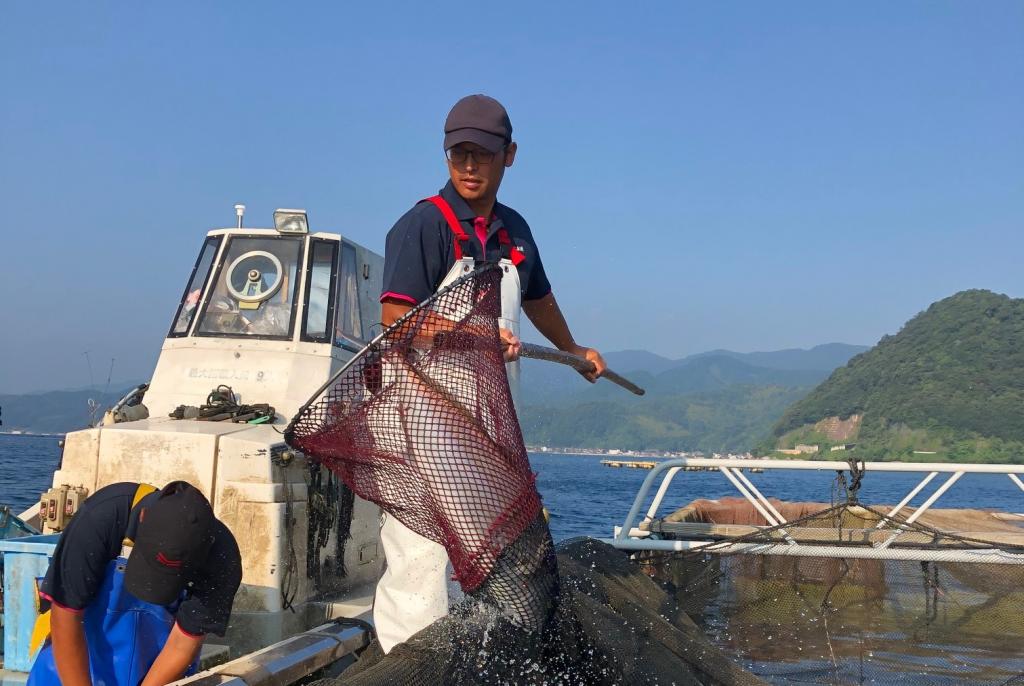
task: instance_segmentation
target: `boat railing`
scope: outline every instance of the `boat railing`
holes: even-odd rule
[[[681,458],[662,461],[651,470],[642,484],[621,527],[615,527],[613,538],[603,540],[619,549],[638,551],[681,551],[706,547],[708,552],[751,553],[818,557],[844,557],[862,559],[895,559],[923,561],[958,561],[1024,564],[1024,555],[1010,553],[995,547],[970,549],[890,548],[891,544],[938,501],[964,474],[1001,474],[1006,476],[1024,493],[1024,465],[1006,464],[913,463],[897,462],[855,462],[859,471],[920,473],[924,475],[877,525],[879,529],[901,512],[937,475],[948,475],[935,491],[888,535],[866,547],[807,544],[798,542],[785,531],[786,519],[745,474],[742,470],[802,470],[843,472],[852,470],[849,463],[834,461],[749,459],[739,458]],[[679,472],[695,468],[718,470],[773,528],[778,528],[784,540],[777,543],[728,543],[697,540],[665,540],[651,535],[650,531],[639,526],[638,518],[655,483],[660,479],[660,483],[641,523],[648,523],[654,520],[670,486]]]
[[[174,682],[169,686],[284,686],[308,679],[310,675],[352,656],[367,647],[372,639],[373,630],[367,623],[359,620],[340,618],[330,622],[192,676]]]

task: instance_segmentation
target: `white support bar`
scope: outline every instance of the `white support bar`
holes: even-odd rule
[[[653,520],[661,504],[669,486],[676,475],[682,469],[678,467],[670,468],[663,481],[647,513],[646,518],[647,521]]]
[[[956,472],[945,482],[927,499],[923,505],[914,512],[898,530],[893,533],[891,537],[876,546],[879,549],[886,549],[904,531],[906,526],[912,524],[919,518],[954,484],[963,476],[964,472]]]
[[[633,528],[629,533],[629,538],[645,538],[650,536],[652,532],[637,528]],[[620,527],[615,526],[613,530],[613,536],[618,537],[620,531]]]
[[[780,523],[768,510],[763,507],[745,487],[742,483],[740,483],[729,469],[725,467],[720,467],[719,470],[733,485],[755,508],[765,519],[769,526],[778,526]]]
[[[769,526],[773,527],[778,526],[785,521],[780,516],[781,521],[778,520],[762,506],[727,467],[721,467],[720,470],[726,477],[737,489],[764,517]],[[784,537],[789,545],[798,545],[786,530],[780,528],[780,532]]]
[[[1007,476],[1024,492],[1024,483],[1016,474],[1012,473],[1008,473]]]
[[[783,516],[743,473],[738,467],[731,470],[738,479],[743,482],[746,487],[758,498],[763,505],[771,511],[780,524],[788,522]]]
[[[904,508],[938,473],[933,471],[926,475],[922,481],[893,509],[889,512],[886,518],[879,521],[875,528],[880,528],[886,524],[888,520],[892,518]]]
[[[648,493],[653,482],[664,470],[686,465],[675,464],[679,461],[666,461],[654,467],[651,471],[645,478],[629,511],[621,529],[615,537],[618,540],[628,540],[628,534],[632,529],[637,516],[642,505],[645,501]]]
[[[599,540],[622,550],[675,552],[704,549],[709,553],[731,553],[809,557],[822,557],[856,559],[946,562],[968,562],[1024,565],[1024,556],[993,549],[974,550],[926,549],[897,548],[893,549],[881,549],[872,547],[800,545],[794,546],[780,544],[732,543],[701,541],[643,539],[637,540],[616,538]]]

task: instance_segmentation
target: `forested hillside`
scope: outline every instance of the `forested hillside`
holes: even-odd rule
[[[969,290],[939,301],[906,323],[898,334],[884,337],[874,348],[851,359],[847,365],[836,370],[827,380],[787,410],[761,448],[790,447],[798,443],[819,445],[820,450],[839,442],[856,443],[855,453],[870,459],[944,459],[954,461],[1024,461],[1024,301],[982,290]],[[823,434],[821,422],[830,417],[845,418],[860,415],[857,434],[836,440]]]
[[[634,401],[626,399],[588,402],[561,407],[528,406],[520,413],[524,435],[529,443],[556,447],[607,448],[650,450],[699,450],[707,452],[742,452],[750,449],[785,409],[789,405],[808,391],[809,387],[731,385],[717,390],[644,397]]]

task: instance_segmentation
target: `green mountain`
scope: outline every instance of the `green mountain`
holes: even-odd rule
[[[890,459],[969,462],[1016,462],[1024,460],[1024,301],[982,290],[969,290],[939,301],[906,323],[897,335],[884,337],[874,348],[857,356],[787,410],[759,449],[793,448],[796,444],[817,445],[821,454],[851,456],[847,452],[829,450],[836,444],[855,444],[853,455],[867,459]]]
[[[738,353],[726,350],[716,350],[697,354],[684,359],[683,362],[706,356],[729,356],[751,365],[774,369],[797,370],[830,371],[844,364],[855,355],[868,350],[868,346],[854,345],[839,343],[820,344],[810,349],[788,349],[766,352]]]
[[[591,386],[567,368],[526,360],[523,366],[523,410],[519,416],[527,443],[556,447],[611,448],[645,450],[699,450],[707,452],[741,452],[751,449],[788,406],[828,376],[834,367],[865,348],[841,345],[839,361],[831,365],[818,348],[807,351],[786,351],[742,354],[719,350],[671,362],[641,351],[608,354],[609,365],[646,389],[648,394],[638,398],[605,381]],[[646,370],[628,371],[628,359],[646,363]],[[757,355],[774,366],[759,366],[746,361]]]
[[[644,450],[688,450],[741,452],[750,449],[786,408],[810,389],[806,387],[732,385],[716,390],[676,395],[649,395],[642,398],[583,402],[559,407],[545,406],[526,406],[521,413],[521,423],[527,443],[554,447],[609,448]]]
[[[796,386],[812,386],[823,380],[836,368],[867,347],[834,343],[817,346],[808,350],[792,349],[769,352],[741,353],[725,350],[710,351],[675,360],[671,360],[646,351],[632,350],[606,353],[605,357],[609,367],[629,378],[652,393],[683,393],[712,390],[736,384]],[[522,362],[522,392],[524,405],[565,406],[605,399],[620,399],[622,391],[606,383],[591,387],[581,381],[579,375],[567,367],[527,359]]]

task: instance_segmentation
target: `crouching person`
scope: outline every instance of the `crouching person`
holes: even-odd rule
[[[45,635],[45,619],[49,617],[49,632],[29,675],[28,686],[86,686],[93,684],[111,686],[161,686],[194,672],[205,633],[225,634],[233,601],[241,579],[241,560],[236,540],[224,524],[215,518],[209,502],[196,487],[179,480],[158,490],[146,484],[118,483],[104,487],[87,499],[61,536],[40,589],[40,597],[51,606],[33,634],[36,640]]]

